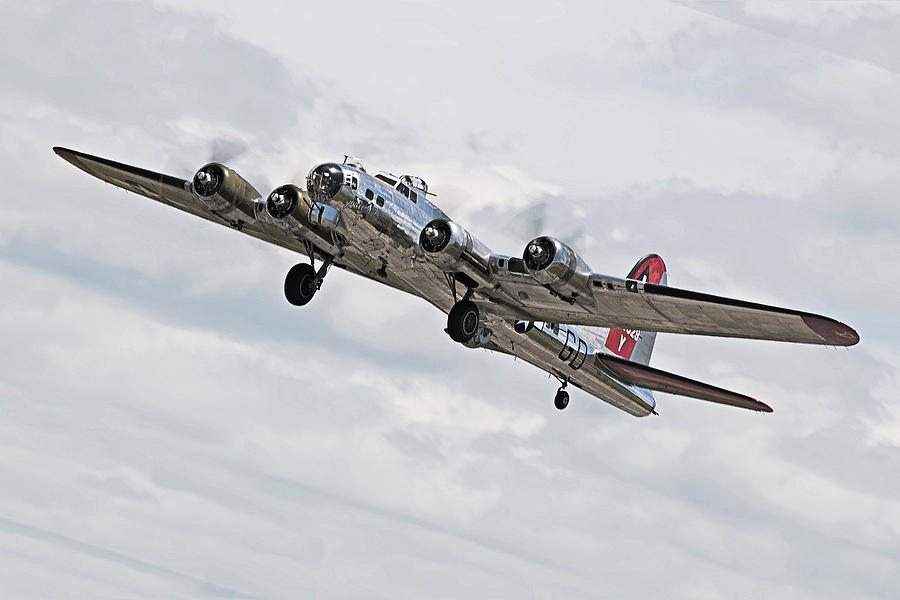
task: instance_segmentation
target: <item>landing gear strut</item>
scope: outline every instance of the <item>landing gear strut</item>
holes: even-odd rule
[[[555,397],[554,402],[555,407],[560,410],[564,409],[568,406],[569,402],[569,394],[565,391],[568,381],[563,379],[561,387],[558,390]]]
[[[285,279],[284,288],[285,296],[289,303],[296,306],[302,306],[310,302],[321,286],[328,269],[333,261],[333,257],[327,256],[318,270],[315,269],[315,253],[313,249],[306,247],[310,258],[310,264],[302,263],[296,265],[290,269]]]

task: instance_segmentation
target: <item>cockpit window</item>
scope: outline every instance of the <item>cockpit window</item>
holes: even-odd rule
[[[410,190],[409,189],[405,184],[401,183],[395,188],[402,194],[408,198]]]
[[[383,174],[379,173],[374,176],[374,177],[388,184],[392,188],[396,185],[397,181]]]
[[[413,203],[417,203],[417,195],[415,191],[409,190],[409,198]]]

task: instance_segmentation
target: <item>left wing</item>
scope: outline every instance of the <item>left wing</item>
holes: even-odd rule
[[[492,279],[512,302],[506,303],[513,318],[527,320],[645,331],[744,338],[839,346],[858,344],[859,336],[852,328],[833,319],[811,313],[687,290],[636,279],[623,279],[595,273],[566,245],[553,238],[543,237],[530,242],[522,259],[492,255],[490,261]]]
[[[630,278],[622,279],[594,273],[572,248],[554,238],[544,235],[529,242],[521,258],[491,254],[488,247],[452,221],[441,218],[430,222],[422,232],[419,245],[424,254],[443,271],[455,274],[457,281],[464,275],[468,287],[475,288],[491,302],[491,311],[505,319],[527,320],[645,331],[745,338],[827,345],[848,346],[858,343],[860,337],[852,328],[833,319],[810,313],[675,288]]]
[[[745,338],[838,346],[850,346],[859,342],[859,336],[852,328],[831,318],[815,314],[665,286],[592,274],[591,279],[591,293],[589,297],[582,296],[573,301],[563,300],[559,295],[529,284],[528,300],[523,300],[522,310],[533,320],[592,326],[687,334]]]

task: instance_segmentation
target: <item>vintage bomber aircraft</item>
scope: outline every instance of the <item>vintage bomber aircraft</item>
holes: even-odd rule
[[[484,348],[516,356],[550,373],[560,381],[554,405],[561,410],[568,405],[567,384],[571,384],[633,415],[655,414],[654,390],[765,412],[773,410],[758,400],[648,366],[657,332],[734,337],[841,346],[855,345],[860,339],[852,328],[825,316],[668,287],[665,263],[657,254],[641,258],[625,279],[594,273],[573,249],[554,237],[540,236],[527,244],[521,257],[496,254],[429,201],[427,184],[417,177],[380,172],[368,173],[356,159],[318,165],[309,172],[305,190],[293,184],[283,185],[264,198],[235,171],[220,163],[205,164],[189,181],[56,146],[53,151],[73,165],[106,182],[307,256],[310,260],[290,268],[284,283],[285,296],[292,305],[304,306],[316,295],[330,266],[336,266],[423,298],[449,315],[446,331],[452,339],[470,348]]]

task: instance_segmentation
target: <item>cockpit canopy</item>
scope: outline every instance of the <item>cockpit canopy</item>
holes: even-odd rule
[[[424,180],[417,176],[403,175],[399,177],[387,172],[375,172],[374,177],[385,183],[416,203],[418,196],[415,192],[424,197],[428,192],[428,185]]]
[[[418,195],[424,196],[428,194],[428,184],[421,178],[416,176],[408,175],[397,176],[385,171],[378,171],[373,173],[373,177],[381,181],[402,194],[414,202],[418,200]],[[344,164],[360,171],[366,173],[361,161],[357,158],[345,154]]]

